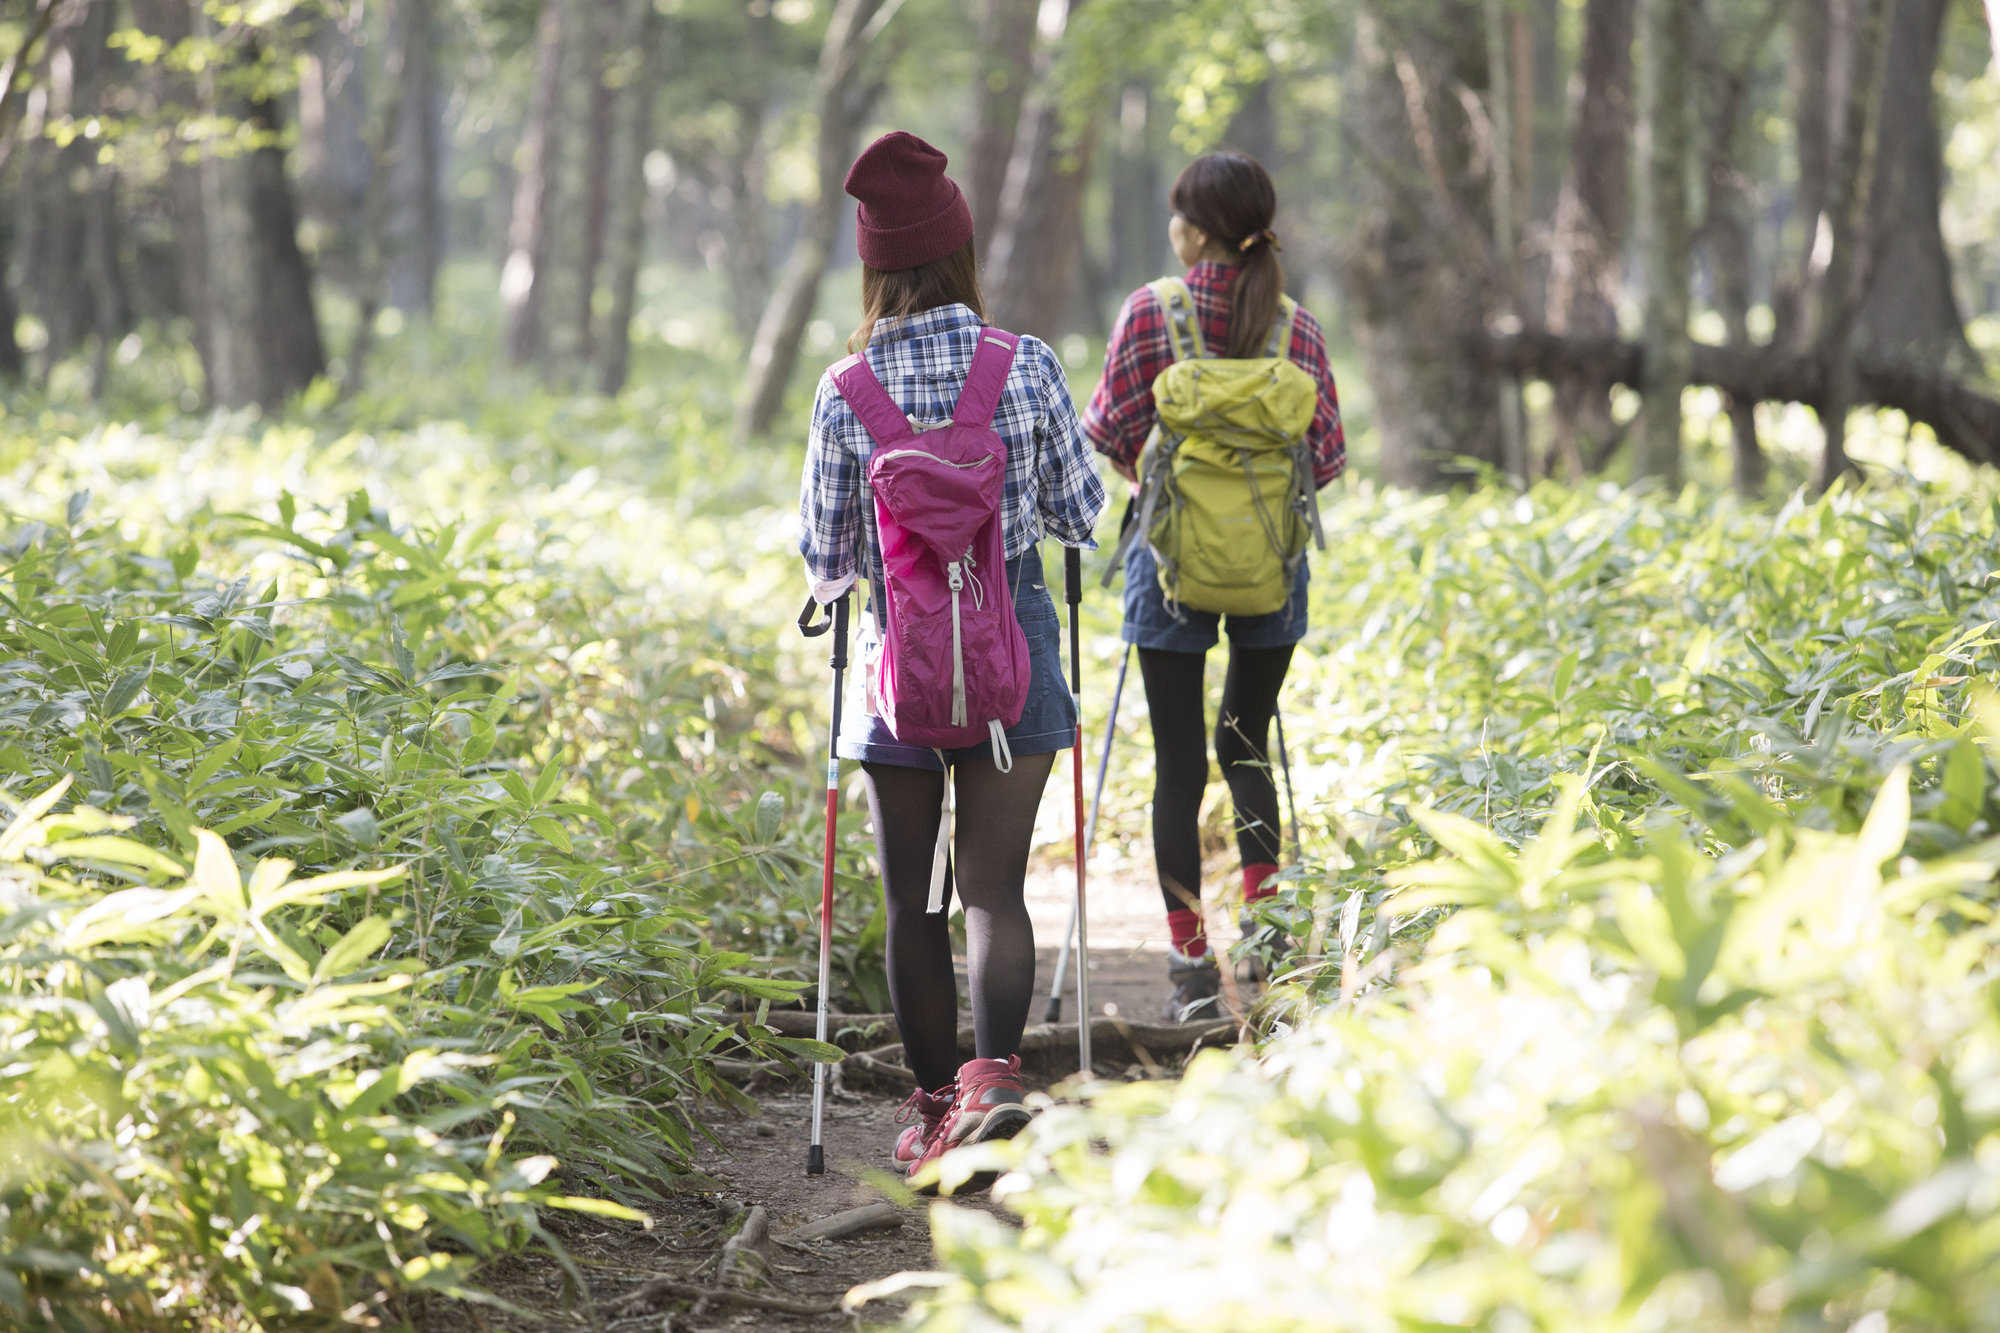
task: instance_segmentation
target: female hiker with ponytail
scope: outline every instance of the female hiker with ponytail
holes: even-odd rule
[[[862,696],[846,709],[836,755],[861,763],[886,898],[889,993],[909,1065],[919,1083],[898,1119],[914,1119],[892,1149],[896,1169],[911,1172],[955,1146],[1011,1136],[1028,1122],[1017,1056],[1033,993],[1036,956],[1023,890],[1035,814],[1056,753],[1074,744],[1076,704],[1061,673],[1057,611],[1045,583],[1037,542],[1046,534],[1068,545],[1086,546],[1104,499],[1058,360],[1042,342],[989,328],[977,278],[971,214],[942,154],[918,137],[897,131],[868,146],[851,168],[844,187],[855,198],[864,316],[848,347],[854,354],[822,377],[813,409],[801,495],[802,552],[815,599],[827,604],[865,578],[870,596],[861,636]],[[969,983],[977,1059],[958,1060],[958,1008],[948,910],[954,888],[965,910]],[[954,835],[946,805],[949,776],[958,814]]]
[[[1152,833],[1171,942],[1167,1015],[1174,1022],[1215,1016],[1221,976],[1203,931],[1199,812],[1208,777],[1203,681],[1206,652],[1226,629],[1230,648],[1214,739],[1216,754],[1233,799],[1246,907],[1276,891],[1281,826],[1277,793],[1268,758],[1268,734],[1292,654],[1307,629],[1305,542],[1286,559],[1289,593],[1281,573],[1266,614],[1218,614],[1184,604],[1202,599],[1184,588],[1195,561],[1168,574],[1177,596],[1169,598],[1145,528],[1131,542],[1124,562],[1124,639],[1137,647],[1156,751]],[[1137,483],[1142,454],[1159,420],[1154,385],[1182,354],[1244,360],[1267,356],[1287,358],[1305,373],[1294,416],[1304,429],[1292,444],[1301,472],[1290,509],[1318,531],[1313,491],[1336,478],[1345,465],[1344,437],[1321,329],[1310,313],[1287,302],[1273,221],[1277,196],[1267,170],[1247,156],[1222,151],[1196,159],[1180,174],[1171,191],[1170,240],[1187,270],[1184,287],[1166,279],[1133,292],[1119,312],[1107,349],[1104,374],[1084,414],[1083,429],[1123,478]],[[1267,523],[1247,522],[1228,529],[1231,541],[1265,544]]]

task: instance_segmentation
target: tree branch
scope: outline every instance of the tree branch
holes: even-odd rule
[[[2000,402],[1931,366],[1876,353],[1863,353],[1855,360],[1858,402],[1895,409],[1931,428],[1940,443],[1977,463],[2000,465]],[[1486,337],[1485,358],[1495,370],[1525,378],[1605,386],[1623,384],[1636,389],[1641,384],[1643,356],[1639,345],[1621,340],[1572,337],[1538,330]],[[1816,359],[1767,347],[1722,347],[1696,343],[1689,383],[1719,388],[1741,403],[1768,401],[1818,403],[1824,400],[1824,372]]]

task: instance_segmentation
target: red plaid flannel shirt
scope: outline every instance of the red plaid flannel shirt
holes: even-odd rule
[[[1081,420],[1083,429],[1098,451],[1118,463],[1134,466],[1157,417],[1152,384],[1174,360],[1164,306],[1149,287],[1141,287],[1125,301],[1110,336],[1103,374]],[[1315,318],[1302,307],[1298,311],[1290,351],[1291,359],[1315,378],[1320,388],[1318,408],[1306,436],[1314,456],[1316,483],[1323,488],[1344,470],[1346,454],[1336,388],[1327,357],[1323,333]],[[1227,345],[1231,294],[1236,270],[1233,266],[1205,260],[1190,270],[1186,279],[1200,323],[1205,347],[1219,350]]]

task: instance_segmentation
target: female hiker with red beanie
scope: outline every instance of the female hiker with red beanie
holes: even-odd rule
[[[896,131],[871,144],[852,166],[844,187],[857,201],[857,246],[863,265],[863,320],[848,344],[853,356],[823,376],[813,408],[801,496],[802,552],[815,599],[827,604],[865,577],[871,593],[862,631],[862,698],[846,710],[835,753],[861,763],[885,888],[889,991],[908,1062],[919,1083],[898,1119],[915,1119],[892,1150],[896,1168],[911,1172],[955,1146],[1011,1136],[1028,1122],[1017,1054],[1032,996],[1037,959],[1022,890],[1036,811],[1056,753],[1074,743],[1077,706],[1060,672],[1058,620],[1036,544],[1045,533],[1068,545],[1086,546],[1105,499],[1071,403],[1062,366],[1044,343],[988,329],[975,265],[971,214],[941,152],[911,134]],[[1005,451],[1004,486],[991,489],[1004,545],[1004,571],[978,567],[969,548],[951,566],[951,614],[943,651],[954,650],[961,620],[1002,592],[988,587],[1003,576],[1025,649],[1019,721],[993,724],[990,742],[945,749],[897,735],[911,713],[896,696],[927,663],[895,662],[897,606],[885,606],[911,547],[890,543],[899,563],[884,570],[884,531],[896,518],[882,467],[919,452],[926,429],[964,426],[967,401],[984,393],[992,434]],[[956,982],[947,912],[954,887],[964,908],[976,1059],[958,1060]],[[943,680],[955,714],[991,661],[965,661]],[[951,859],[941,859],[948,774],[960,814]]]
[[[1138,650],[1156,752],[1152,834],[1170,934],[1168,1018],[1176,1022],[1215,1016],[1221,976],[1207,946],[1201,914],[1200,806],[1208,778],[1203,677],[1206,653],[1226,628],[1230,650],[1214,737],[1216,754],[1234,803],[1246,907],[1274,892],[1280,852],[1278,797],[1267,756],[1268,734],[1293,651],[1307,630],[1307,562],[1299,558],[1286,605],[1269,615],[1221,615],[1167,602],[1147,540],[1132,541],[1124,567],[1124,639]],[[1262,356],[1281,310],[1283,276],[1277,253],[1275,189],[1265,168],[1247,156],[1224,152],[1202,156],[1183,170],[1172,188],[1170,235],[1206,354],[1236,359]],[[1176,360],[1167,310],[1153,285],[1132,292],[1118,315],[1108,344],[1104,373],[1084,415],[1082,428],[1129,482],[1158,417],[1153,383]],[[1304,436],[1315,486],[1324,487],[1344,470],[1345,450],[1337,397],[1320,326],[1300,307],[1293,318],[1286,355],[1318,384],[1318,403]]]

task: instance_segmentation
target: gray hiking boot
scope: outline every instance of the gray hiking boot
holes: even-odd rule
[[[1206,1021],[1220,1016],[1220,969],[1213,955],[1191,958],[1176,950],[1169,949],[1169,979],[1175,988],[1164,1005],[1164,1015],[1171,1024]]]

